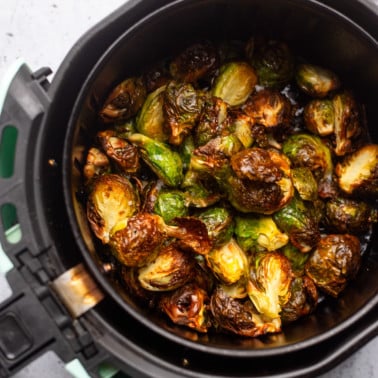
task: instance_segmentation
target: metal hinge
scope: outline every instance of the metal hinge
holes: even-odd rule
[[[82,264],[78,264],[58,277],[52,282],[51,286],[74,319],[80,316],[100,302],[104,298],[104,294],[102,292],[97,286]]]

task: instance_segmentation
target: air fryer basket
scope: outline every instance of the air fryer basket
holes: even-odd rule
[[[135,322],[140,334],[154,337],[169,348],[176,345],[194,354],[203,353],[230,358],[250,358],[280,356],[313,347],[345,332],[378,305],[378,252],[377,231],[375,230],[368,250],[363,257],[362,267],[357,277],[337,299],[328,299],[322,302],[314,314],[284,327],[283,333],[256,339],[214,334],[202,335],[173,325],[165,319],[141,307],[115,282],[103,270],[101,256],[96,249],[96,242],[88,227],[84,210],[77,198],[81,182],[80,168],[91,137],[95,131],[97,107],[117,82],[127,77],[141,73],[150,64],[175,53],[192,42],[202,40],[236,39],[245,40],[250,36],[258,34],[286,41],[295,53],[314,63],[328,67],[339,74],[343,83],[354,90],[360,102],[366,105],[368,126],[373,141],[378,142],[378,109],[376,105],[378,98],[378,36],[376,30],[365,30],[350,19],[320,2],[297,0],[218,0],[184,1],[165,1],[161,7],[146,15],[121,34],[102,56],[89,74],[75,102],[65,138],[63,169],[64,178],[65,202],[72,230],[80,250],[88,267],[111,300],[99,305],[98,311],[104,315],[104,319],[109,319],[109,308],[113,310],[110,320],[117,331],[126,333],[122,319]],[[164,359],[164,346],[160,352]]]

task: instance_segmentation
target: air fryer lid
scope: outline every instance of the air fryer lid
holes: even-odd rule
[[[218,0],[188,1],[173,1],[145,17],[121,35],[100,59],[89,75],[76,101],[70,120],[64,148],[65,199],[72,228],[86,263],[106,293],[125,311],[146,327],[170,340],[195,350],[230,356],[250,356],[282,354],[296,348],[307,347],[318,343],[342,331],[353,324],[377,304],[378,272],[378,248],[375,231],[368,250],[364,255],[361,269],[356,279],[336,300],[328,299],[322,302],[314,314],[284,327],[283,333],[258,339],[248,339],[216,334],[201,335],[186,329],[172,325],[169,321],[141,307],[110,277],[103,274],[101,255],[95,250],[96,243],[88,227],[84,210],[76,195],[80,188],[81,178],[79,169],[95,129],[98,107],[115,84],[127,77],[139,74],[152,63],[176,53],[192,42],[206,39],[215,40],[233,39],[244,40],[253,35],[262,35],[288,42],[295,54],[303,57],[310,62],[328,67],[338,73],[346,87],[352,88],[360,102],[366,104],[367,120],[372,138],[377,143],[378,110],[375,105],[378,100],[378,52],[377,35],[372,36],[344,16],[315,1],[291,0],[250,1],[242,0],[227,1]]]

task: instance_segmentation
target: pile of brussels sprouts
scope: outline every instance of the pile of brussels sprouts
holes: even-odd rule
[[[244,42],[237,41],[196,43],[135,77],[129,77],[113,89],[99,110],[98,130],[87,154],[83,171],[88,221],[101,246],[99,254],[114,262],[121,281],[134,298],[170,318],[172,322],[202,332],[217,331],[253,337],[281,330],[282,323],[291,322],[314,311],[321,297],[327,295],[337,297],[359,270],[364,241],[377,217],[375,202],[378,192],[378,146],[369,142],[362,106],[356,101],[353,93],[343,86],[335,73],[294,56],[286,44],[278,41],[257,37]]]

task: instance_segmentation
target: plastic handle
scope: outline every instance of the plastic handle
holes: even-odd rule
[[[25,64],[18,61],[9,70],[2,82],[0,89],[0,105],[1,109],[0,122],[0,238],[2,249],[14,263],[17,251],[27,249],[35,255],[49,246],[49,241],[44,240],[35,221],[36,211],[34,192],[36,178],[34,157],[37,150],[37,144],[41,123],[50,103],[46,90],[46,75],[52,70],[42,69],[33,74]],[[10,228],[17,228],[17,233],[9,233]]]

